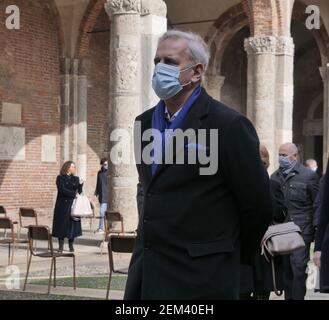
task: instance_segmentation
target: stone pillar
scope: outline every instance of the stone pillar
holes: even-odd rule
[[[293,106],[294,84],[293,73],[294,75],[294,45],[292,37],[277,37],[277,55],[276,78],[275,104],[276,120],[276,149],[278,149],[281,144],[293,141]]]
[[[77,82],[78,90],[78,101],[77,124],[77,173],[80,178],[86,180],[87,172],[87,98],[88,84],[87,77],[89,61],[88,59],[80,59],[78,65],[78,84]]]
[[[138,216],[137,212],[136,195],[138,178],[137,177],[137,171],[133,159],[129,164],[123,163],[118,163],[122,154],[132,153],[133,148],[132,141],[133,125],[135,117],[140,113],[140,85],[141,77],[140,73],[141,57],[140,53],[141,51],[141,21],[140,23],[141,4],[141,0],[108,0],[104,6],[111,19],[110,69],[111,80],[110,83],[110,98],[109,109],[111,122],[110,129],[110,134],[116,129],[122,129],[130,134],[130,145],[116,143],[110,141],[109,182],[109,208],[114,211],[119,211],[123,216],[126,231],[131,231],[137,229]],[[117,152],[118,158],[115,163],[113,162],[111,150],[115,146]]]
[[[79,63],[79,59],[71,59],[70,76],[70,156],[70,160],[74,161],[77,165],[78,155],[78,147],[77,143],[78,139],[78,81]]]
[[[275,165],[274,162],[276,158],[275,127],[275,94],[276,58],[275,54],[276,50],[276,41],[275,37],[252,37],[245,40],[245,49],[248,55],[248,62],[247,115],[249,119],[253,122],[259,136],[260,142],[266,146],[270,155],[270,173],[274,170]]]
[[[329,144],[328,146],[329,140],[329,63],[325,66],[320,67],[320,71],[322,78],[324,86],[324,105],[323,124],[323,169],[325,173],[325,171],[327,167],[329,150]]]
[[[60,161],[61,165],[70,158],[70,64],[71,62],[69,58],[63,58],[61,61],[61,73],[60,77],[61,81],[61,105],[60,110],[61,132],[61,139],[60,137],[61,149],[60,147],[61,152]]]
[[[87,68],[89,60],[85,59],[80,59],[63,58],[61,65],[61,163],[70,160],[76,162],[77,168],[77,173],[81,178],[86,179],[87,163],[87,85]]]
[[[204,85],[209,95],[213,97],[216,100],[220,101],[221,99],[221,91],[224,84],[225,78],[225,77],[218,75],[206,74],[204,82]]]
[[[166,5],[163,0],[142,0],[141,29],[141,38],[142,44],[141,48],[142,66],[141,96],[141,111],[144,111],[154,106],[158,103],[159,99],[154,92],[151,85],[154,68],[154,59],[157,47],[159,37],[167,31],[167,21],[166,16],[167,10]]]

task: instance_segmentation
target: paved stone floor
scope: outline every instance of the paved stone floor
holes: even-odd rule
[[[107,249],[105,244],[102,255],[100,246],[103,236],[89,232],[84,232],[84,236],[78,239],[75,244],[76,256],[76,268],[77,276],[107,276],[109,271]],[[15,252],[14,266],[19,267],[14,269],[8,269],[7,264],[8,250],[6,246],[0,244],[0,290],[6,290],[6,285],[4,279],[8,278],[8,272],[20,271],[20,291],[23,285],[23,280],[25,276],[27,263],[26,258],[26,244],[21,244]],[[52,294],[103,299],[105,296],[105,290],[97,289],[86,289],[78,288],[76,291],[69,287],[58,287],[51,290]],[[30,273],[29,279],[37,279],[48,278],[50,269],[50,259],[33,258]],[[329,300],[329,295],[316,293],[312,290],[315,280],[314,266],[310,263],[310,275],[308,281],[308,292],[306,298],[308,300]],[[72,276],[72,259],[68,258],[60,258],[57,263],[57,277],[68,277]],[[115,268],[122,271],[126,271],[128,267],[131,255],[129,254],[114,254]],[[37,293],[45,293],[47,289],[46,286],[30,284],[27,289],[28,292]],[[117,291],[111,290],[110,295],[110,299],[122,299],[123,295],[123,291]],[[284,297],[277,297],[273,293],[270,300],[282,300]],[[45,245],[38,241],[37,247],[42,247]],[[57,242],[55,239],[53,247],[57,248]],[[67,249],[67,242],[64,249]],[[22,238],[25,238],[23,233]]]

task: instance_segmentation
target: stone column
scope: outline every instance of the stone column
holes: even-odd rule
[[[270,172],[274,171],[274,162],[276,158],[275,127],[275,103],[276,55],[276,37],[252,37],[245,40],[245,49],[248,55],[248,62],[247,115],[249,119],[253,122],[259,136],[260,142],[266,146],[270,155]]]
[[[293,141],[293,106],[294,84],[293,74],[294,72],[294,44],[292,38],[287,36],[288,37],[277,37],[277,55],[276,78],[275,104],[276,122],[276,150],[284,143]]]
[[[79,63],[79,59],[71,59],[70,64],[70,156],[70,160],[74,161],[77,165],[78,155],[78,147],[77,143],[78,139],[78,83]]]
[[[329,64],[325,66],[320,67],[320,71],[322,78],[324,86],[324,104],[323,125],[323,169],[325,173],[328,161],[329,147],[328,145],[329,141]]]
[[[87,98],[88,84],[87,77],[89,61],[88,59],[80,59],[78,66],[78,84],[77,82],[78,90],[78,101],[77,124],[77,172],[79,177],[86,180],[87,170]]]
[[[209,95],[213,97],[215,99],[219,101],[221,100],[221,91],[224,84],[225,78],[225,77],[219,75],[207,74],[206,74],[204,82],[204,85]]]
[[[167,10],[166,5],[163,0],[142,0],[141,30],[142,36],[141,34],[142,47],[141,45],[142,67],[141,96],[141,111],[144,111],[154,106],[158,103],[159,99],[154,92],[151,85],[154,68],[154,59],[157,47],[159,37],[167,31],[167,21],[166,16]]]
[[[128,156],[131,160],[129,164],[117,162],[123,154],[132,153],[133,147],[133,141],[132,136],[134,119],[140,113],[140,85],[141,77],[140,73],[141,57],[140,53],[141,37],[141,21],[140,23],[141,4],[141,0],[108,0],[104,6],[111,19],[110,69],[110,99],[109,108],[111,122],[110,129],[110,135],[116,129],[121,129],[123,133],[128,132],[131,138],[128,145],[124,143],[110,142],[109,181],[109,208],[114,211],[118,211],[123,215],[125,228],[126,231],[131,231],[137,229],[138,216],[137,212],[136,195],[138,178],[137,177],[137,171],[132,157]],[[111,151],[114,146],[117,153],[117,158],[114,164]]]
[[[63,58],[61,61],[61,73],[60,77],[61,81],[61,105],[60,110],[61,132],[61,139],[60,137],[61,143],[61,154],[60,159],[61,165],[70,158],[70,64],[71,62],[69,58]]]

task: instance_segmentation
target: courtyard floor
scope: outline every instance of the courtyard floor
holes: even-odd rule
[[[51,287],[51,294],[47,295],[47,289],[50,266],[50,260],[33,257],[26,292],[22,292],[26,270],[27,263],[26,254],[26,244],[21,244],[15,252],[14,267],[7,268],[8,247],[0,245],[0,300],[74,300],[105,299],[106,293],[106,288],[108,279],[109,265],[106,245],[104,245],[103,254],[101,254],[100,245],[104,236],[85,231],[83,236],[76,240],[75,246],[76,260],[77,288],[75,291],[72,287],[72,279],[73,271],[71,258],[59,258],[57,262],[57,288]],[[111,281],[110,300],[122,300],[124,293],[124,289],[126,281],[126,275],[114,274]],[[311,289],[315,282],[314,271],[314,266],[310,262],[310,267],[308,285],[307,300],[329,300],[329,295],[316,293]],[[129,254],[114,254],[115,269],[122,271],[127,271],[131,255]],[[270,300],[282,300],[284,297],[276,297],[273,293]],[[37,246],[42,247],[43,244],[37,242]],[[54,240],[54,247],[57,248],[57,242]],[[13,277],[14,273],[18,275],[16,278]],[[68,247],[66,242],[64,249]],[[12,279],[20,279],[15,281]]]

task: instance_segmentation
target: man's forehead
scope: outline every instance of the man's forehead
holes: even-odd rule
[[[180,55],[183,53],[185,53],[188,46],[188,41],[185,39],[174,39],[170,38],[172,39],[167,39],[161,42],[158,47],[157,50],[157,55],[175,56]]]

